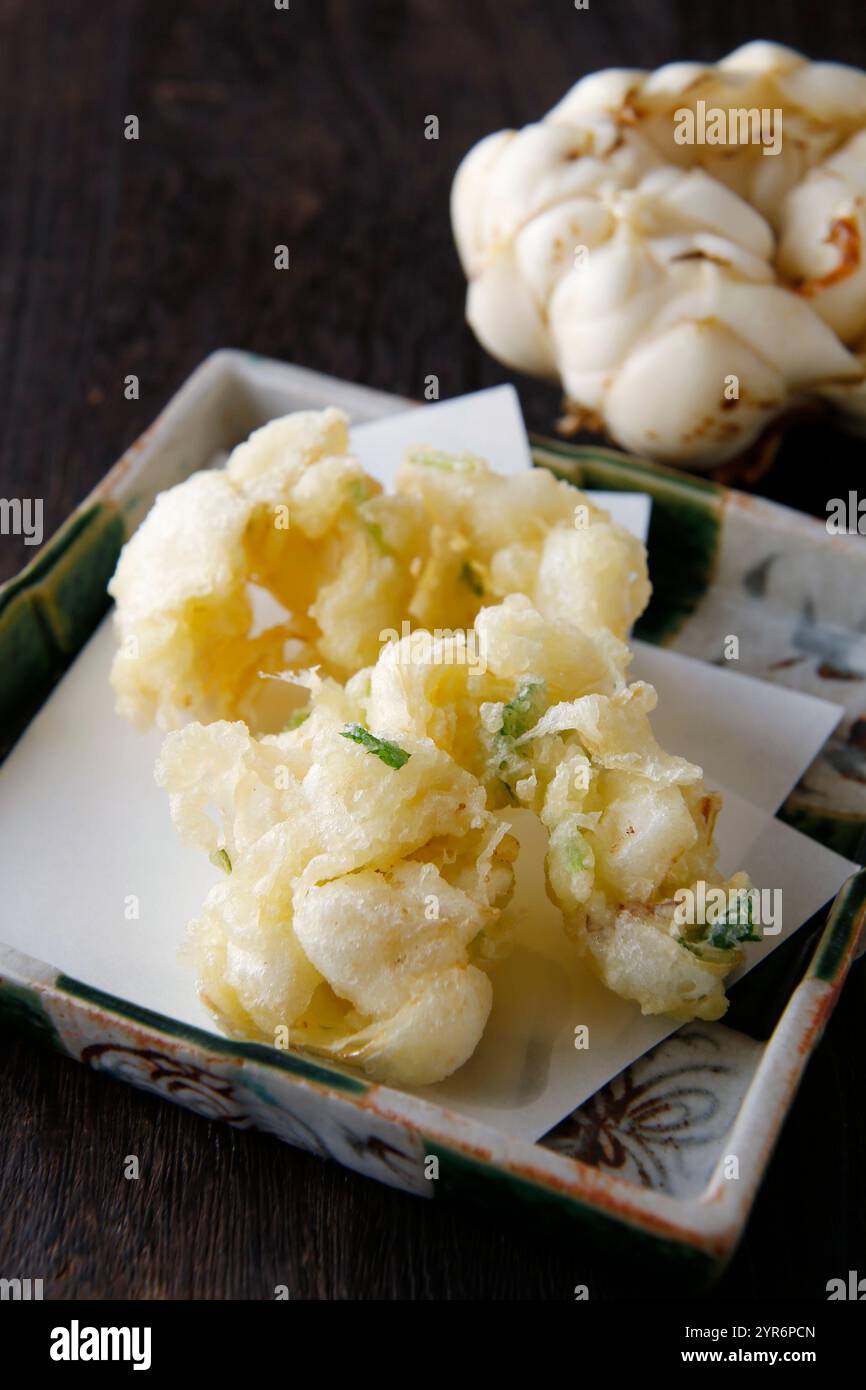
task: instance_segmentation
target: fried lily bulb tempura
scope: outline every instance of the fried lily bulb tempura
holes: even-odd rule
[[[172,815],[183,839],[206,850],[228,873],[211,890],[189,934],[202,998],[224,1028],[237,1036],[275,1043],[282,1038],[358,1065],[377,1080],[400,1085],[432,1084],[466,1062],[481,1038],[491,1006],[492,986],[484,966],[503,945],[496,939],[500,909],[511,893],[515,843],[504,825],[486,810],[483,787],[429,739],[393,739],[345,718],[344,695],[332,681],[309,716],[296,730],[256,740],[242,723],[192,724],[168,736],[157,767],[157,780],[170,794]]]
[[[342,680],[377,657],[382,629],[399,623],[407,611],[417,569],[427,548],[422,504],[415,498],[387,496],[348,453],[347,417],[332,408],[320,412],[300,412],[271,422],[234,450],[224,469],[197,473],[158,497],[145,521],[125,546],[109,588],[117,604],[116,621],[120,645],[111,674],[119,711],[138,725],[172,729],[190,720],[243,719],[255,729],[281,727],[268,714],[277,693],[257,673],[316,664]],[[254,589],[265,590],[277,620],[262,631],[255,630]]]
[[[468,634],[424,641],[418,632],[385,649],[371,672],[349,684],[347,695],[358,695],[360,713],[372,723],[382,720],[402,736],[431,737],[483,781],[490,806],[517,805],[537,813],[550,835],[546,864],[549,895],[563,912],[565,925],[607,987],[651,1013],[714,1020],[727,1009],[723,980],[742,958],[741,941],[753,939],[747,906],[722,922],[689,925],[678,922],[676,893],[687,889],[699,900],[698,883],[736,895],[749,887],[744,874],[726,882],[718,873],[713,835],[721,798],[705,789],[701,768],[665,752],[654,738],[649,716],[657,701],[654,689],[643,682],[626,685],[627,648],[604,631],[592,637],[542,617],[525,597],[517,595],[480,613]]]
[[[606,630],[623,640],[647,604],[651,593],[644,545],[575,487],[542,468],[510,476],[497,475],[484,460],[469,454],[448,454],[432,449],[414,449],[398,471],[397,493],[421,499],[432,522],[430,552],[412,600],[410,613],[419,626],[432,630],[470,626],[479,609],[512,594],[526,594],[545,617],[570,624],[591,635]]]
[[[749,880],[742,872],[726,882],[717,870],[714,830],[722,799],[705,788],[701,768],[664,751],[655,740],[648,716],[658,701],[654,688],[638,681],[611,694],[591,694],[540,710],[540,702],[534,706],[532,726],[510,740],[520,788],[536,808],[549,834],[546,868],[549,895],[562,911],[566,929],[586,953],[600,979],[615,993],[638,1004],[644,1014],[668,1014],[679,1019],[719,1019],[728,1007],[723,980],[742,960],[741,942],[754,939],[748,905]],[[709,888],[721,888],[736,907],[725,920],[690,924],[680,920],[682,901],[700,901]],[[482,712],[488,729],[503,737],[510,706],[492,705]],[[515,706],[521,710],[526,700],[518,693]]]
[[[470,629],[434,634],[419,629],[385,646],[375,666],[349,683],[346,695],[357,700],[357,716],[404,734],[430,738],[484,783],[492,808],[520,803],[519,780],[532,773],[523,757],[514,757],[514,738],[528,729],[548,705],[591,692],[612,693],[624,686],[631,655],[626,645],[603,628],[592,637],[569,624],[544,618],[524,595],[511,595],[501,603],[481,610]],[[486,728],[481,707],[496,701],[504,707],[504,734]]]

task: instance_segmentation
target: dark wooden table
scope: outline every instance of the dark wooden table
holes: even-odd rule
[[[292,0],[288,12],[258,0],[0,0],[0,496],[43,496],[49,535],[206,353],[223,345],[240,346],[407,395],[420,395],[427,373],[439,374],[444,396],[506,379],[462,323],[463,282],[449,235],[448,190],[459,156],[482,133],[542,115],[581,73],[607,65],[652,67],[671,58],[716,58],[752,36],[780,39],[820,56],[866,64],[861,0],[683,0],[591,0],[588,12],[558,0]],[[261,1298],[286,1283],[296,1298],[571,1298],[575,1283],[588,1283],[593,1297],[618,1297],[626,1287],[625,1273],[600,1269],[574,1240],[555,1243],[469,1207],[412,1200],[259,1136],[234,1134],[20,1042],[4,1042],[0,1064],[0,1273],[44,1277],[51,1298]],[[858,967],[818,1049],[766,1179],[743,1246],[715,1295],[821,1297],[827,1279],[866,1266],[864,1217],[866,970]],[[762,490],[822,515],[825,499],[857,484],[863,447],[813,427],[791,438]],[[559,405],[552,388],[520,382],[529,424],[550,431]],[[12,537],[0,539],[0,579],[14,572],[32,553]],[[274,246],[291,247],[291,270],[274,271]],[[141,1157],[141,1181],[123,1180],[127,1154]],[[140,399],[126,400],[122,383],[129,372],[140,376]],[[140,118],[139,141],[122,138],[127,115]],[[440,117],[439,142],[423,138],[428,114]]]

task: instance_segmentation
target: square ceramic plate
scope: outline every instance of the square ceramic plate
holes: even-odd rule
[[[856,952],[866,909],[866,873],[846,883],[826,920],[807,927],[735,989],[726,1024],[692,1024],[655,1048],[536,1144],[510,1139],[463,1117],[300,1054],[226,1039],[131,1004],[0,945],[0,1014],[6,1022],[31,1032],[67,1054],[215,1119],[264,1130],[377,1179],[430,1198],[453,1189],[530,1205],[558,1223],[569,1218],[610,1252],[645,1258],[694,1283],[712,1278],[737,1243],[789,1104]],[[866,650],[856,596],[866,591],[866,547],[837,542],[820,524],[768,503],[607,451],[536,440],[534,462],[587,487],[649,492],[654,500],[648,548],[655,595],[635,634],[710,661],[721,660],[720,632],[741,635],[741,670],[844,703],[846,718],[782,809],[783,818],[858,862],[866,819],[866,754],[860,713],[866,705]],[[147,512],[157,492],[179,481],[276,414],[338,404],[358,423],[406,408],[402,399],[238,352],[223,351],[209,358],[30,565],[0,591],[0,725],[7,750],[97,626],[108,606],[106,587],[122,543]],[[724,1160],[732,1152],[739,1158],[739,1181],[725,1177]],[[424,1178],[426,1156],[439,1158],[439,1182]]]

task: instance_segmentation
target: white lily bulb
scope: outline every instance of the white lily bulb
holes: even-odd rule
[[[824,401],[866,430],[866,73],[843,65],[813,62],[783,46],[756,41],[715,65],[674,62],[655,71],[611,70],[585,76],[540,123],[488,136],[470,151],[458,169],[452,191],[452,220],[457,247],[468,279],[467,318],[483,346],[509,366],[561,382],[569,399],[625,448],[699,470],[740,454],[776,419],[807,399]]]

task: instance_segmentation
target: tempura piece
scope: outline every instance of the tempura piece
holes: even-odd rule
[[[204,848],[228,873],[210,892],[189,934],[202,999],[229,1033],[281,1045],[296,1044],[358,1064],[375,1079],[405,1086],[439,1081],[467,1061],[482,1035],[491,1006],[492,986],[484,966],[503,946],[496,938],[500,909],[510,894],[515,845],[505,826],[486,810],[483,787],[429,740],[402,736],[399,742],[345,718],[350,708],[338,685],[311,679],[319,698],[308,718],[293,731],[256,740],[241,723],[193,724],[168,736],[157,767],[157,782],[170,792],[172,816],[184,840]]]
[[[192,719],[242,718],[255,729],[280,728],[292,704],[287,691],[259,681],[258,672],[317,664],[341,680],[377,658],[381,631],[401,621],[408,608],[416,569],[427,551],[422,503],[410,497],[388,496],[348,453],[347,417],[333,408],[320,412],[299,412],[264,426],[233,452],[224,470],[197,473],[158,497],[151,512],[123,550],[109,589],[117,604],[116,621],[120,645],[111,674],[119,711],[138,725],[172,729]],[[256,593],[276,619],[261,631],[256,629]]]
[[[484,783],[491,807],[516,804],[515,782],[531,770],[523,757],[514,760],[514,736],[527,730],[547,705],[598,690],[609,694],[623,686],[631,655],[626,645],[603,629],[592,637],[565,623],[544,619],[524,595],[511,595],[500,604],[480,610],[471,628],[439,636],[420,629],[385,646],[375,666],[351,681],[347,692],[359,701],[357,708],[374,726],[383,725],[399,733],[431,738]],[[504,736],[487,727],[482,706],[498,701],[507,707]]]
[[[536,812],[548,830],[547,877],[550,896],[563,912],[565,924],[606,985],[650,1013],[668,1013],[680,1018],[719,1018],[727,1006],[722,980],[742,959],[741,941],[753,939],[747,899],[745,875],[726,881],[718,874],[713,834],[721,798],[705,789],[700,768],[663,750],[655,740],[648,716],[657,703],[654,689],[643,682],[626,685],[627,649],[604,630],[593,638],[542,617],[525,597],[515,595],[479,614],[470,633],[424,642],[419,631],[386,649],[371,672],[348,687],[362,717],[406,735],[432,738],[484,782],[490,806],[518,805]],[[684,890],[698,898],[698,883],[733,894],[736,912],[723,922],[680,922],[676,895]]]
[[[314,665],[341,681],[376,661],[384,636],[408,625],[451,630],[469,626],[483,605],[515,592],[528,594],[543,615],[593,636],[607,632],[622,640],[650,597],[643,546],[574,488],[543,470],[505,478],[472,456],[418,450],[401,468],[396,495],[387,495],[348,453],[347,419],[337,410],[291,414],[258,430],[233,452],[225,469],[198,473],[158,497],[149,515],[124,548],[108,590],[115,599],[119,647],[111,674],[119,712],[142,728],[154,722],[167,731],[191,720],[242,719],[257,733],[277,731],[292,711],[291,692],[258,681],[258,673]]]
[[[605,630],[624,640],[651,596],[644,545],[575,487],[542,468],[511,476],[498,475],[482,458],[421,448],[411,453],[398,472],[397,493],[420,498],[433,522],[429,554],[411,603],[411,617],[427,630],[470,626],[479,609],[512,594],[526,594],[545,617],[572,625],[590,636]]]
[[[728,1009],[723,980],[743,960],[741,941],[753,940],[748,879],[742,872],[726,882],[718,872],[713,834],[722,798],[704,788],[702,769],[662,750],[654,738],[648,716],[658,701],[653,687],[639,681],[611,696],[592,695],[548,709],[516,745],[534,769],[542,821],[548,830],[547,876],[549,894],[562,910],[566,929],[586,952],[600,978],[614,992],[639,1004],[644,1014],[667,1014],[682,1019],[718,1019]],[[682,901],[701,899],[700,888],[720,888],[736,907],[725,920],[688,923],[681,915]]]

